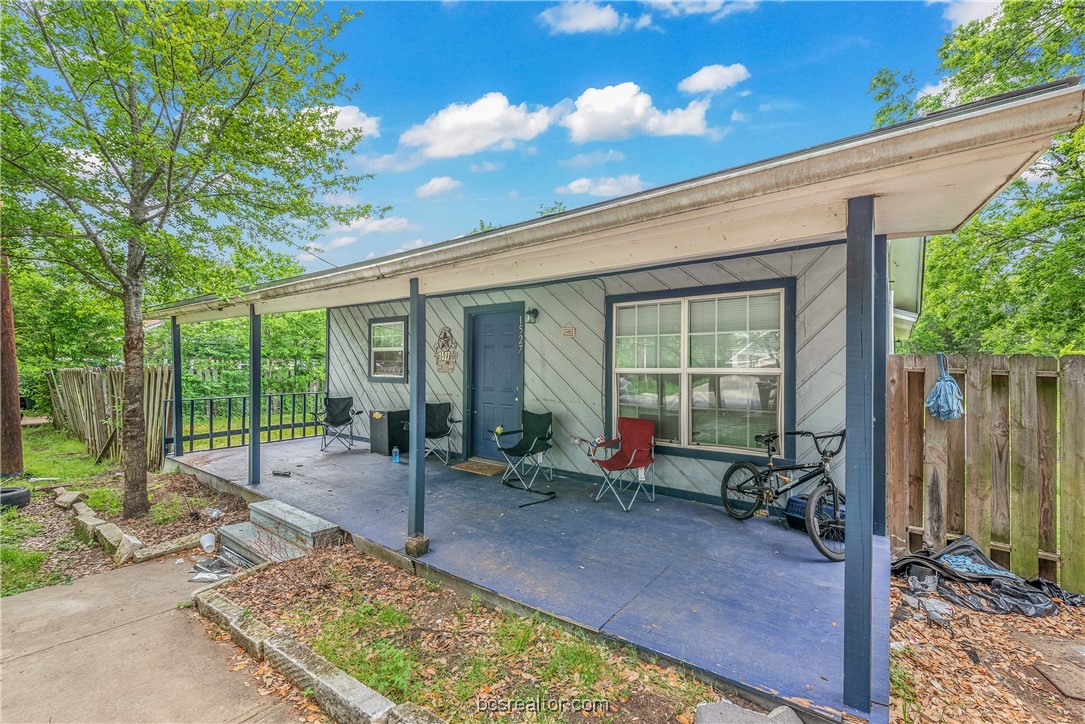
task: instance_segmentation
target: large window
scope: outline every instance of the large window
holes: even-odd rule
[[[383,320],[374,320],[370,322],[370,377],[375,380],[404,381],[406,374],[406,320],[402,318]]]
[[[614,313],[614,395],[616,416],[654,419],[657,441],[678,446],[746,450],[759,448],[753,436],[783,428],[783,290],[766,291],[615,304]]]

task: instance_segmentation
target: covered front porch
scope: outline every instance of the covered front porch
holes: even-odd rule
[[[419,564],[519,604],[685,664],[713,678],[830,719],[839,719],[843,708],[844,630],[844,566],[824,560],[802,532],[787,529],[778,518],[733,521],[717,506],[661,495],[654,504],[641,500],[626,514],[612,497],[593,502],[596,484],[558,477],[548,487],[558,493],[555,499],[520,509],[539,497],[500,485],[498,477],[486,477],[427,462],[425,504],[431,551]],[[248,484],[248,451],[242,447],[188,453],[167,463],[239,493],[277,499],[338,524],[371,552],[402,552],[407,515],[408,466],[370,452],[364,442],[349,451],[339,445],[321,453],[317,437],[263,445],[260,484]],[[888,641],[875,640],[871,700],[888,704]],[[888,587],[888,549],[885,537],[875,536],[873,563],[875,587]],[[888,593],[880,590],[873,595],[875,631],[888,632]],[[271,470],[291,472],[290,477],[271,475]]]

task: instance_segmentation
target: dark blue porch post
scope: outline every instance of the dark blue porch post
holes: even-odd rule
[[[173,403],[172,409],[173,445],[173,454],[180,457],[183,453],[182,431],[183,423],[182,394],[182,368],[180,326],[175,315],[171,320],[172,370]]]
[[[408,539],[406,552],[414,557],[428,552],[428,542],[425,538],[424,521],[425,475],[424,451],[425,445],[426,355],[425,356],[426,297],[419,292],[419,279],[410,278],[408,333],[409,424]]]
[[[872,470],[873,492],[873,534],[879,536],[886,535],[886,404],[886,356],[889,352],[890,336],[889,325],[890,315],[888,295],[888,267],[887,240],[885,235],[877,235],[874,240],[873,335],[872,349],[873,379],[873,411],[874,417]]]
[[[846,254],[846,489],[847,493],[844,624],[844,661],[843,702],[845,706],[864,712],[870,711],[872,662],[872,611],[873,451],[874,301],[874,196],[848,199]]]
[[[248,482],[252,485],[260,484],[260,442],[261,408],[261,316],[255,312],[255,306],[250,303],[249,308],[250,331],[249,388],[249,434],[248,447],[249,459]]]

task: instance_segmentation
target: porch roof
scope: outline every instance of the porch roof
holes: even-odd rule
[[[891,239],[954,232],[1049,148],[1051,136],[1076,129],[1085,119],[1085,87],[1077,77],[1010,93],[808,149],[619,198],[402,253],[268,283],[229,300],[207,296],[157,308],[152,317],[175,316],[183,323],[244,316],[252,303],[257,313],[287,312],[407,298],[410,278],[417,277],[421,294],[433,295],[540,282],[843,238],[849,198],[872,195],[876,198],[875,232]]]

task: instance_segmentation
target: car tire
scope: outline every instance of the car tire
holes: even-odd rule
[[[31,496],[31,489],[22,486],[0,487],[0,508],[6,508],[10,507],[19,508],[25,507],[30,502]]]

